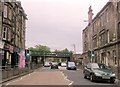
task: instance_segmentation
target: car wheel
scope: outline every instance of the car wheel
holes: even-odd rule
[[[94,80],[92,73],[90,76],[90,81],[93,82]]]
[[[84,78],[87,79],[87,77],[88,76],[84,75]]]

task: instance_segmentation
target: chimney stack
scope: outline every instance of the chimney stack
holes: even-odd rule
[[[93,15],[92,11],[93,11],[90,5],[88,13],[88,23],[89,25],[92,21],[92,17]]]

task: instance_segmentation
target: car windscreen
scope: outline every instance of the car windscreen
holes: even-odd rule
[[[99,69],[100,68],[98,64],[97,63],[93,63],[92,65],[91,63],[91,67],[94,69]]]
[[[75,66],[75,63],[73,62],[68,63],[69,66]]]
[[[107,65],[102,64],[98,64],[100,69],[108,69],[110,67],[105,66]]]

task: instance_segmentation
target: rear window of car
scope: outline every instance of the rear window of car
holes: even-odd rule
[[[49,62],[45,62],[45,64],[49,64]]]
[[[74,65],[75,67],[75,63],[73,62],[68,62],[68,65]]]
[[[53,66],[55,63],[55,65],[59,64],[56,62],[52,62]]]

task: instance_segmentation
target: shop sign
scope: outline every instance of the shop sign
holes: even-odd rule
[[[9,50],[10,46],[9,44],[5,43],[4,46],[5,49],[8,50]]]

